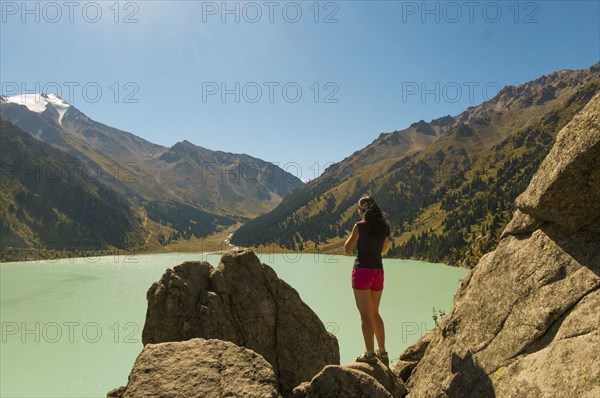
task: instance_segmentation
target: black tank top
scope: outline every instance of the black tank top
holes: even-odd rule
[[[369,225],[363,220],[356,223],[358,228],[359,236],[357,243],[357,255],[354,262],[354,267],[361,268],[369,268],[382,269],[383,267],[381,252],[383,247],[383,243],[387,236],[379,238],[376,237],[371,233]]]

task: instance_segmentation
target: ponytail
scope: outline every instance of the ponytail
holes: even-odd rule
[[[370,227],[371,233],[378,238],[382,238],[388,236],[390,233],[390,227],[377,204],[370,196],[364,196],[359,199],[358,204],[359,209],[363,211],[365,220]]]

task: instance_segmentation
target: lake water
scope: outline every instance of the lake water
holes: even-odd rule
[[[165,270],[188,260],[206,260],[216,267],[221,255],[195,253],[172,253],[128,256],[112,256],[0,264],[0,318],[2,329],[0,352],[0,397],[105,397],[109,389],[127,384],[127,377],[136,358],[142,349],[141,336],[147,307],[146,292],[153,282],[159,280]],[[422,262],[384,258],[385,286],[380,309],[386,326],[387,347],[392,359],[433,326],[432,307],[446,311],[451,307],[454,293],[468,270]],[[279,277],[294,287],[339,341],[342,363],[351,361],[364,350],[358,313],[350,284],[352,257],[311,254],[262,254],[260,259],[274,268]]]

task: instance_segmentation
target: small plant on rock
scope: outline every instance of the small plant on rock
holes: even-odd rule
[[[433,311],[432,318],[434,322],[436,327],[440,327],[439,326],[443,318],[445,317],[446,313],[440,309],[437,309],[437,313],[435,307],[433,307]],[[438,320],[439,318],[439,322]]]

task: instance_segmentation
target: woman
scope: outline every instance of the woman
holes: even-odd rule
[[[362,330],[366,351],[355,360],[360,362],[375,363],[378,357],[387,366],[389,366],[389,359],[385,347],[384,323],[379,313],[379,306],[383,289],[383,272],[382,255],[387,249],[387,238],[390,234],[390,228],[381,211],[373,199],[368,196],[364,196],[358,200],[358,214],[363,219],[355,224],[350,235],[346,241],[344,248],[346,253],[351,254],[357,245],[357,253],[352,272],[352,283],[356,304],[360,313]],[[378,350],[374,352],[374,335],[378,344]]]

